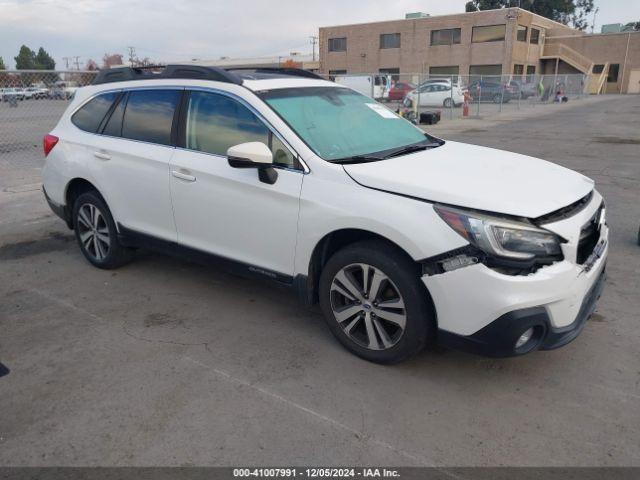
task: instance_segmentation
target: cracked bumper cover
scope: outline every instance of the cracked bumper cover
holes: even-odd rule
[[[608,231],[606,227],[601,238],[604,242],[601,250],[591,264],[586,267],[563,261],[541,269],[534,274],[523,276],[503,275],[481,264],[466,267],[443,274],[421,277],[433,299],[438,320],[438,340],[442,345],[483,355],[500,357],[519,355],[515,350],[515,344],[520,335],[531,326],[541,326],[543,333],[535,349],[553,349],[565,345],[577,337],[596,308],[596,304],[604,288],[606,259],[608,254]]]

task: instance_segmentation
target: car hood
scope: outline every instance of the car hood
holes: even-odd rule
[[[530,218],[536,218],[566,206],[587,195],[593,188],[594,182],[583,175],[555,164],[532,157],[505,151],[455,142],[447,141],[442,146],[382,161],[344,165],[346,172],[357,182],[363,186],[440,203]]]

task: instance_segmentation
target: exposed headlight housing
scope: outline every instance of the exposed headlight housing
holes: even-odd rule
[[[513,261],[549,263],[563,258],[561,247],[562,239],[554,233],[538,227],[524,220],[516,220],[445,206],[437,205],[433,207],[439,215],[446,223],[471,244],[491,256]]]

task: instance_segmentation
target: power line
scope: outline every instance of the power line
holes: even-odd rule
[[[318,36],[310,36],[310,42],[312,46],[312,58],[315,63],[316,57],[316,45],[318,42]]]

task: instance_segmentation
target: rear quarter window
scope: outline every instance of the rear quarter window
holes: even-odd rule
[[[181,90],[135,90],[130,92],[125,111],[122,127],[122,137],[130,139],[165,145],[171,145],[171,132],[174,113],[181,94]]]
[[[72,123],[82,130],[92,133],[96,132],[102,121],[114,102],[118,96],[118,92],[109,92],[95,97],[84,105],[77,111],[73,115],[71,118]]]

